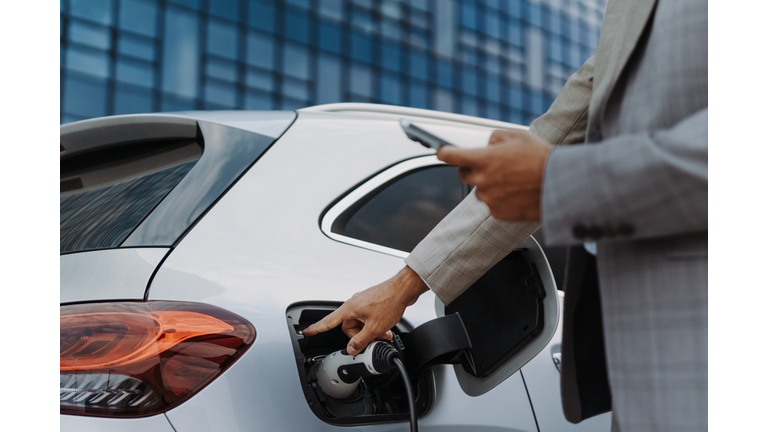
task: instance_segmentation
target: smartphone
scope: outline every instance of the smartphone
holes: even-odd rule
[[[456,146],[418,127],[406,119],[400,119],[400,124],[406,135],[412,140],[418,142],[427,148],[431,148],[436,150],[443,146]]]

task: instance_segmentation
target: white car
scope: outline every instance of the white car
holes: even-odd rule
[[[60,421],[62,431],[266,431],[409,430],[409,416],[405,388],[397,372],[364,378],[350,398],[332,399],[317,385],[316,368],[324,356],[344,348],[347,340],[339,329],[305,339],[299,331],[334,309],[354,293],[387,279],[402,268],[406,254],[470,191],[456,177],[456,168],[439,162],[432,151],[408,139],[397,121],[403,118],[455,144],[468,147],[485,146],[493,129],[518,129],[522,126],[447,113],[372,104],[333,104],[292,111],[252,112],[192,112],[115,116],[61,125],[61,298]],[[610,412],[575,425],[565,421],[560,404],[559,371],[561,292],[557,291],[545,254],[532,237],[447,308],[429,291],[408,309],[395,330],[415,393],[415,405],[421,431],[609,431]],[[465,332],[450,331],[460,320]]]

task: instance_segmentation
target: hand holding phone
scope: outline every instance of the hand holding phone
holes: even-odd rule
[[[412,140],[418,142],[427,148],[431,148],[437,150],[443,146],[456,146],[416,126],[406,119],[400,119],[400,124],[406,135]]]

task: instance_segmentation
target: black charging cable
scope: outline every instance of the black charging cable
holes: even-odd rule
[[[406,391],[408,401],[410,417],[411,432],[418,432],[417,415],[416,417],[415,402],[413,392],[409,378],[406,370],[402,362],[399,358],[395,357],[394,358],[393,362],[399,371],[403,379]]]
[[[415,406],[415,399],[409,376],[402,362],[402,353],[389,344],[377,344],[374,349],[373,358],[374,367],[379,371],[390,370],[394,367],[397,368],[403,380],[405,386],[409,409],[411,430],[413,432],[418,432],[418,427]]]

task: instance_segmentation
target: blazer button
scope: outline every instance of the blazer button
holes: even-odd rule
[[[634,226],[629,224],[620,224],[617,228],[617,234],[624,237],[630,237],[634,234],[635,230]]]
[[[588,229],[582,224],[578,224],[573,227],[572,232],[573,236],[578,240],[582,240],[586,238],[588,234]]]

